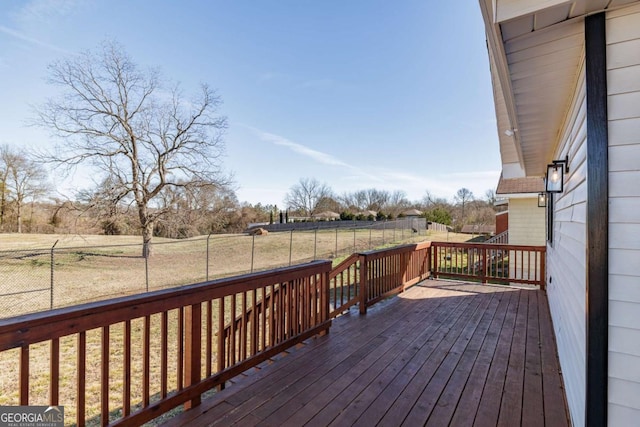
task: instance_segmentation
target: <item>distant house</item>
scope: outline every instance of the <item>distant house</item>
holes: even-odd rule
[[[546,235],[546,288],[571,419],[574,426],[630,426],[640,424],[640,259],[640,70],[640,2],[625,0],[479,0],[485,26],[502,166],[503,178],[539,178],[547,174],[548,165],[555,161],[561,168],[563,186],[547,197],[545,209]],[[509,227],[513,227],[513,208],[510,204]]]
[[[509,244],[537,246],[541,246],[545,244],[545,209],[538,207],[538,194],[544,190],[544,183],[542,177],[505,178],[501,175],[496,191],[496,195],[504,197],[508,200],[508,216]],[[495,233],[501,233],[497,229]]]
[[[312,215],[312,218],[318,220],[335,220],[340,218],[340,214],[330,211],[324,211]]]
[[[423,212],[417,209],[412,209],[408,210],[401,213],[406,217],[418,217],[422,215],[423,213]]]

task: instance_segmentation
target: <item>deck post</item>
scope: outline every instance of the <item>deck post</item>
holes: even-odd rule
[[[360,299],[359,303],[360,309],[360,315],[367,313],[368,287],[368,268],[366,255],[361,254],[359,255],[360,261],[360,284],[359,282],[360,290]]]
[[[585,426],[606,426],[608,419],[608,380],[609,284],[609,239],[608,230],[609,222],[608,209],[609,203],[608,182],[608,115],[606,13],[603,12],[585,17],[586,116],[587,136],[587,204],[586,221],[587,227],[586,244],[587,250],[586,261],[586,369]]]

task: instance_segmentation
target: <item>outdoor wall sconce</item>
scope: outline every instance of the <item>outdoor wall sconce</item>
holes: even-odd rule
[[[546,207],[547,194],[543,192],[540,192],[538,195],[538,207]]]
[[[545,189],[547,193],[562,193],[564,189],[564,176],[565,172],[569,172],[568,160],[568,156],[563,160],[553,160],[552,163],[547,166],[546,182]]]

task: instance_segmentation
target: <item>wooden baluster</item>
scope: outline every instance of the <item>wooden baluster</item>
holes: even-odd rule
[[[487,248],[483,247],[481,251],[482,260],[481,261],[482,270],[481,273],[482,282],[483,284],[487,284],[488,283],[487,276],[489,264],[489,260],[487,256]]]
[[[251,319],[251,339],[250,356],[257,354],[258,350],[259,329],[258,320],[259,319],[257,309],[258,311],[257,298],[257,291],[255,288],[252,292]]]
[[[237,311],[237,296],[235,293],[231,296],[230,319],[230,336],[229,349],[230,353],[229,366],[231,366],[235,364],[237,360],[237,354],[236,334],[238,330],[238,325],[236,321]]]
[[[248,326],[247,303],[247,292],[242,292],[242,308],[241,312],[240,333],[240,353],[239,360],[242,361],[246,359],[247,355]]]
[[[20,377],[20,395],[19,397],[21,406],[29,405],[29,376],[30,372],[29,353],[29,346],[28,344],[21,347],[20,360],[20,371],[19,369]]]
[[[78,427],[81,427],[85,425],[86,389],[86,332],[83,331],[78,333],[77,352],[77,394],[76,423]]]
[[[430,262],[431,269],[431,273],[434,277],[434,279],[438,279],[438,262],[440,254],[440,250],[439,252],[440,247],[438,245],[434,245],[432,246],[431,263]]]
[[[50,382],[49,401],[51,406],[59,406],[59,365],[60,359],[59,342],[59,338],[55,338],[51,340],[50,357]]]
[[[212,346],[213,332],[212,301],[208,300],[206,304],[206,345],[205,349],[206,355],[206,377],[210,377],[212,374]]]
[[[360,314],[367,314],[368,287],[368,267],[366,255],[360,254],[360,299],[359,304]]]
[[[164,311],[161,315],[161,356],[161,399],[167,398],[168,384],[168,312]]]
[[[101,358],[101,425],[106,427],[109,423],[109,357],[110,353],[109,348],[109,326],[102,327]]]
[[[201,381],[201,368],[202,312],[201,303],[186,306],[185,315],[186,332],[185,339],[185,386],[188,387],[197,384]],[[186,402],[184,406],[186,411],[201,404],[201,396],[199,395]]]
[[[225,299],[226,298],[222,297],[217,300],[218,302],[218,333],[217,366],[217,372],[220,372],[226,368],[226,361],[225,356],[226,352],[225,345]],[[218,390],[221,390],[225,388],[225,384],[223,383],[218,386]]]
[[[150,316],[148,315],[144,317],[143,326],[143,382],[142,386],[143,390],[143,407],[149,406],[150,400]]]
[[[123,370],[123,393],[122,398],[123,412],[123,416],[128,416],[131,412],[131,405],[130,407],[131,399],[131,320],[125,320],[123,327]]]
[[[176,356],[177,360],[177,389],[182,391],[184,382],[184,308],[180,307],[177,311],[178,320],[177,331],[177,352]]]

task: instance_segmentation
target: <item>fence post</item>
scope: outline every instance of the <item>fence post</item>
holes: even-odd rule
[[[292,249],[293,233],[293,229],[291,229],[290,232],[290,243],[289,260],[289,266],[291,266],[292,262]]]
[[[360,253],[359,257],[360,267],[360,299],[359,304],[360,314],[362,315],[367,313],[368,287],[368,268],[366,255]]]
[[[356,253],[356,229],[354,226],[353,233],[353,253]]]
[[[54,303],[54,249],[57,244],[59,240],[56,240],[52,247],[51,246],[50,255],[50,309],[53,309]]]
[[[251,265],[250,272],[253,273],[254,269],[254,258],[255,240],[255,234],[253,234],[252,236],[252,240],[251,259]]]
[[[385,222],[383,224],[382,242],[382,246],[386,245],[385,244],[385,235],[386,223],[386,219]]]
[[[317,258],[317,235],[318,229],[317,226],[314,232],[314,258],[313,256],[314,262]]]
[[[206,281],[210,280],[209,279],[209,266],[210,246],[210,237],[212,233],[210,232],[207,237],[206,248]]]

